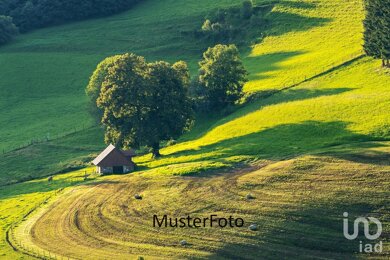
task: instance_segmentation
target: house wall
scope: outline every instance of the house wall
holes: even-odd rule
[[[97,167],[98,171],[98,173],[103,174],[112,174],[113,172],[113,167]],[[134,171],[135,168],[133,164],[132,166],[123,166],[123,169],[124,173],[129,173],[133,171]]]
[[[134,171],[134,166],[124,166],[124,173],[128,173]]]
[[[98,173],[103,174],[112,174],[113,172],[113,167],[98,167]]]

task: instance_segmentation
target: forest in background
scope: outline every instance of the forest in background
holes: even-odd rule
[[[20,32],[24,32],[39,28],[55,25],[70,21],[82,20],[88,18],[105,16],[125,11],[133,6],[142,0],[0,0],[0,16],[7,16],[12,17],[14,24],[19,28]]]

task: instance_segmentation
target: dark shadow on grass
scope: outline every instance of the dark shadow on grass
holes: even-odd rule
[[[53,175],[64,173],[65,170],[72,171],[75,169],[86,166],[93,158],[92,154],[99,153],[104,146],[102,141],[103,137],[102,130],[95,128],[79,132],[60,138],[46,142],[34,144],[18,150],[13,151],[4,155],[0,156],[0,167],[2,170],[0,173],[0,186],[13,184],[25,181],[47,177]]]
[[[258,216],[257,221],[259,228],[258,235],[253,235],[257,232],[246,231],[248,235],[242,235],[243,239],[251,241],[238,244],[231,243],[227,243],[213,254],[209,259],[324,259],[358,259],[359,241],[363,241],[366,243],[374,243],[374,241],[368,241],[362,235],[364,230],[360,230],[360,236],[355,240],[351,241],[346,239],[343,234],[343,212],[350,212],[350,222],[357,217],[372,213],[380,209],[381,205],[367,202],[360,203],[355,201],[351,202],[346,191],[343,198],[334,198],[335,201],[317,200],[304,205],[297,205],[280,208],[277,212],[264,213]],[[243,252],[238,255],[237,252]]]
[[[388,229],[385,227],[381,237],[374,241],[367,240],[363,235],[363,226],[359,227],[359,237],[352,241],[345,238],[343,232],[343,213],[348,211],[350,232],[355,218],[369,216],[378,218],[382,223],[388,223],[388,192],[385,185],[386,177],[380,174],[380,167],[375,167],[374,171],[377,175],[380,185],[371,187],[367,184],[355,182],[349,178],[351,173],[356,173],[356,168],[337,168],[329,167],[323,170],[328,172],[323,172],[319,170],[310,177],[312,171],[303,169],[297,172],[288,167],[280,170],[288,179],[280,178],[259,186],[246,186],[244,182],[240,188],[242,192],[255,192],[255,194],[264,194],[264,198],[259,196],[254,200],[255,204],[260,204],[260,208],[268,208],[264,212],[260,211],[247,225],[254,223],[258,224],[259,230],[255,232],[247,230],[240,232],[236,243],[227,243],[209,258],[216,259],[329,259],[354,259],[368,256],[359,253],[359,242],[374,244],[381,240],[385,243]],[[385,257],[387,252],[383,254],[372,254],[371,257],[378,258]],[[322,180],[321,175],[329,176],[333,173],[336,178],[326,177]],[[278,177],[278,169],[273,176]],[[253,175],[255,183],[257,175]],[[285,193],[286,199],[280,195]],[[370,230],[376,230],[374,226]],[[262,173],[258,173],[260,178]],[[317,160],[321,161],[320,156]]]
[[[284,61],[289,60],[290,58],[306,53],[302,51],[295,51],[293,52],[277,52],[264,55],[256,56],[247,56],[244,62],[246,67],[250,73],[249,80],[260,80],[273,77],[265,74],[270,72],[279,70],[281,67],[279,64]]]
[[[329,23],[333,19],[326,18],[305,16],[293,13],[272,11],[275,5],[281,5],[285,7],[304,9],[313,9],[317,6],[314,4],[301,1],[274,1],[261,4],[255,9],[260,9],[263,17],[263,21],[256,25],[250,24],[242,28],[240,33],[227,42],[222,40],[215,42],[203,39],[194,39],[194,37],[188,36],[183,38],[188,46],[193,46],[191,55],[197,54],[193,50],[203,49],[204,50],[213,45],[220,43],[233,43],[239,46],[245,55],[246,57],[251,51],[253,44],[259,44],[267,36],[277,36],[293,32],[307,31],[313,28],[322,26],[327,23]],[[204,17],[193,17],[192,19],[196,21],[199,20],[197,27],[193,30],[199,30],[204,20]],[[275,60],[271,63],[277,63],[283,60]],[[163,53],[172,51],[168,49]],[[169,34],[175,34],[172,30]],[[154,54],[158,56],[158,52]],[[274,59],[278,59],[276,55]],[[186,33],[189,35],[192,33]]]
[[[272,36],[279,36],[287,33],[294,32],[299,32],[306,31],[313,28],[322,26],[332,21],[332,19],[328,18],[312,17],[308,17],[290,13],[280,12],[275,11],[270,13],[268,17],[270,19],[273,21],[271,28],[267,31],[267,35]]]
[[[225,162],[228,157],[237,156],[249,156],[253,158],[271,160],[278,160],[295,157],[322,149],[343,144],[356,143],[376,140],[370,136],[354,133],[347,129],[348,123],[339,121],[329,122],[307,121],[301,123],[280,125],[257,132],[225,140],[201,147],[197,150],[188,150],[175,153],[166,156],[166,158],[186,156],[203,155],[197,159],[188,159],[187,162],[193,162],[209,160],[220,161]],[[376,143],[372,143],[372,147],[376,147]],[[172,163],[167,163],[158,166],[163,166]]]
[[[390,166],[390,153],[380,151],[365,149],[360,149],[354,149],[347,151],[336,151],[325,153],[322,154],[326,155],[330,155],[334,157],[354,162],[358,163],[369,164],[373,165],[372,164],[384,166]],[[374,144],[371,145],[376,147],[380,147],[381,145],[380,143],[374,143]]]
[[[49,182],[45,179],[32,181],[28,182],[24,182],[2,187],[3,190],[0,193],[0,200],[9,198],[25,194],[41,192],[49,192],[75,186],[93,186],[101,184],[117,184],[122,183],[118,181],[106,180],[90,179],[84,180],[84,175],[81,171],[79,176],[72,176],[68,178],[63,179],[59,179],[55,176],[53,181]]]
[[[276,95],[271,95],[274,93],[265,93],[263,98],[256,101],[248,105],[246,105],[240,109],[222,119],[218,120],[220,117],[211,117],[200,118],[199,121],[202,121],[201,131],[198,131],[191,133],[191,136],[185,136],[185,141],[190,141],[195,139],[200,138],[212,130],[224,124],[237,119],[243,116],[248,115],[266,107],[278,104],[297,101],[302,100],[319,97],[335,95],[343,93],[352,90],[349,88],[338,88],[336,89],[327,89],[321,90],[315,89],[311,90],[303,89],[292,89],[277,93]],[[172,153],[167,156],[173,156],[178,153]]]

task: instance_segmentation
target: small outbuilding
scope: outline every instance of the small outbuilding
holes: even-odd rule
[[[102,153],[93,160],[93,164],[97,166],[98,172],[102,174],[115,174],[128,173],[134,171],[135,167],[135,163],[131,160],[135,155],[134,150],[128,150],[124,151],[117,148],[114,145],[110,144]]]

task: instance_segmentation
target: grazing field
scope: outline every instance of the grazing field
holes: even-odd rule
[[[102,129],[95,127],[90,129],[74,133],[67,136],[46,142],[29,146],[6,154],[0,158],[0,167],[4,170],[0,172],[0,186],[26,181],[56,174],[66,172],[87,166],[93,158],[93,155],[105,147],[102,143],[103,137]]]
[[[254,159],[281,159],[320,150],[327,147],[350,143],[358,148],[362,142],[373,140],[388,140],[390,128],[390,90],[385,83],[389,76],[385,70],[380,69],[379,63],[363,58],[318,78],[311,80],[291,89],[283,91],[265,99],[260,100],[248,105],[212,124],[202,133],[193,132],[193,139],[166,148],[161,152],[167,156],[159,160],[150,160],[150,156],[138,157],[138,164],[154,168],[158,166],[170,165],[165,172],[171,174],[173,165],[178,164],[177,168],[183,168],[182,174],[193,173],[185,166],[178,163],[201,162],[208,162],[208,169],[213,168],[212,162],[222,163],[226,166],[242,161],[246,161]],[[180,170],[176,169],[173,173],[180,174]],[[221,167],[220,163],[214,166]]]
[[[10,150],[39,138],[40,142],[2,155],[0,159],[0,259],[30,258],[22,252],[33,251],[60,257],[95,259],[162,258],[256,258],[261,254],[264,258],[341,259],[389,257],[390,189],[390,105],[389,70],[380,68],[380,62],[362,55],[362,1],[325,0],[277,1],[268,17],[272,23],[265,34],[240,49],[250,76],[244,91],[257,94],[259,98],[238,106],[231,112],[200,116],[194,128],[173,145],[162,149],[163,158],[153,161],[149,155],[137,157],[138,172],[127,176],[90,177],[90,181],[84,181],[84,174],[93,168],[72,171],[87,166],[92,157],[104,147],[102,131],[88,114],[88,102],[83,91],[89,76],[98,62],[106,56],[126,52],[134,52],[150,60],[187,61],[193,74],[197,68],[196,64],[207,45],[179,32],[200,28],[204,17],[209,11],[238,4],[235,0],[199,1],[147,0],[121,15],[40,30],[18,37],[15,42],[0,48],[0,149]],[[382,221],[384,228],[382,238],[385,255],[358,255],[358,240],[350,242],[342,234],[342,213],[348,211],[352,217],[375,216]],[[247,221],[245,228],[223,229],[157,229],[152,227],[152,215],[169,214],[180,217],[184,215],[205,216],[213,213],[242,217]],[[252,223],[257,223],[260,229],[253,233],[246,228]],[[54,182],[48,183],[46,176],[68,172],[54,177]],[[140,192],[145,198],[139,201],[132,197]],[[253,200],[244,199],[249,192],[254,196]],[[184,239],[190,244],[183,247],[179,242]],[[270,2],[257,0],[258,5]]]
[[[5,171],[0,173],[7,176],[0,178],[0,182],[7,183],[26,179],[25,173],[29,172],[32,177],[49,175],[62,170],[65,164],[72,164],[76,161],[84,160],[91,152],[97,152],[103,144],[99,128],[88,128],[96,124],[88,114],[88,105],[84,90],[89,77],[97,63],[106,56],[126,52],[133,52],[145,56],[150,60],[162,59],[172,61],[182,59],[188,62],[194,75],[203,50],[209,45],[204,42],[195,41],[190,37],[181,35],[180,31],[186,31],[199,28],[205,15],[212,10],[238,4],[237,1],[196,1],[190,0],[179,2],[149,0],[122,14],[102,19],[94,20],[40,30],[18,37],[14,43],[0,48],[0,109],[5,112],[0,114],[0,150],[6,151],[32,142],[50,139],[50,143],[45,142],[12,152],[0,157],[0,165]],[[291,86],[361,54],[361,39],[363,11],[361,1],[305,0],[307,1],[278,1],[269,16],[271,26],[265,34],[265,40],[252,39],[260,43],[242,47],[242,54],[245,65],[250,73],[250,81],[245,88],[247,92],[277,89]],[[202,135],[208,127],[222,125],[231,118],[241,117],[244,113],[254,111],[265,102],[260,100],[256,105],[252,105],[235,113],[226,119],[223,115],[199,119],[201,125],[183,139],[192,139],[198,134]],[[65,139],[74,147],[61,149],[56,143],[57,137],[76,130],[77,134]],[[35,166],[23,159],[31,155],[32,150],[37,157],[36,161],[46,161]],[[229,139],[234,128],[230,130],[221,137]],[[79,135],[86,137],[79,146],[77,140]],[[16,167],[9,161],[28,162],[21,163]],[[12,173],[13,179],[9,182],[6,172]],[[383,75],[378,86],[384,86]],[[367,87],[376,87],[368,80]],[[270,3],[266,1],[255,1],[259,4]],[[373,68],[377,65],[372,64],[366,67]],[[94,146],[94,150],[84,148]],[[279,117],[286,116],[282,112]],[[364,70],[364,75],[370,74]]]
[[[172,61],[183,59],[191,62],[192,68],[200,57],[203,50],[190,38],[181,37],[180,31],[194,29],[200,26],[202,22],[202,17],[215,8],[227,6],[238,3],[234,0],[223,0],[215,2],[206,0],[170,1],[149,0],[136,6],[135,9],[116,16],[44,29],[18,37],[14,43],[0,48],[0,109],[8,112],[0,114],[0,121],[3,122],[0,128],[0,150],[8,150],[30,142],[34,139],[45,139],[47,135],[51,137],[85,127],[92,126],[94,122],[87,112],[87,98],[84,91],[90,76],[98,63],[107,56],[128,52],[134,52],[140,55],[144,55],[151,60],[160,59]]]
[[[184,36],[179,32],[197,29],[201,26],[203,19],[211,10],[239,4],[236,0],[202,1],[187,0],[178,2],[171,0],[160,1],[148,0],[138,5],[128,12],[107,18],[82,22],[40,30],[18,37],[14,43],[0,48],[0,109],[8,112],[0,114],[0,150],[7,151],[38,139],[52,138],[71,131],[95,125],[87,111],[87,99],[84,93],[84,89],[93,70],[100,61],[107,56],[127,52],[134,52],[151,60],[161,59],[171,61],[182,59],[189,62],[191,70],[195,73],[196,65],[208,43],[200,42],[189,36]],[[306,1],[279,1],[270,15],[271,27],[265,34],[269,35],[263,42],[243,49],[244,62],[251,74],[251,80],[246,87],[246,91],[279,88],[302,80],[361,53],[361,22],[363,14],[361,1],[308,0]],[[257,0],[258,4],[270,2]],[[326,42],[321,35],[326,35]]]

